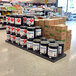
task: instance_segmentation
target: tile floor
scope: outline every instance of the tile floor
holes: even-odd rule
[[[76,36],[76,22],[73,21],[71,22],[68,21],[66,24],[69,25],[69,29],[70,29],[74,30],[72,32],[73,37],[72,35],[72,45],[71,50],[70,50],[66,52],[67,56],[64,58],[60,60],[55,63],[53,63],[37,56],[23,50],[16,47],[5,42],[6,38],[6,34],[5,30],[0,30],[0,76],[76,76],[76,38],[75,40]]]

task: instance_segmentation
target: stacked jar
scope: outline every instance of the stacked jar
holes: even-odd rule
[[[15,29],[15,15],[10,15],[10,28],[11,40],[12,43],[15,43],[16,36]]]
[[[27,45],[27,26],[21,26],[20,29],[20,44],[22,47],[26,47]]]
[[[11,30],[10,23],[10,15],[6,15],[6,31],[7,37],[7,41],[10,41],[11,39],[10,28]]]

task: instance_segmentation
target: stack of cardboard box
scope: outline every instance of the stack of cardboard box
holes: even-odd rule
[[[71,41],[71,31],[67,29],[69,28],[65,25],[65,19],[61,18],[57,19],[59,18],[55,19],[36,19],[35,22],[36,27],[37,26],[41,26],[42,28],[42,36],[43,36],[50,39],[54,39],[59,41],[63,41],[65,44],[64,50],[66,51],[66,50],[70,49]],[[67,30],[68,30],[68,31],[67,32]]]

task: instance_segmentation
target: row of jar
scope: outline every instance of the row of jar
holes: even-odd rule
[[[8,24],[20,26],[24,24],[28,26],[34,26],[34,16],[30,16],[22,15],[7,15],[6,18],[7,25]]]
[[[10,33],[20,34],[20,36],[27,36],[27,39],[31,39],[38,38],[42,36],[42,30],[40,26],[30,27],[25,26],[17,27],[12,26],[8,25],[7,24],[6,31],[7,33],[11,32]]]
[[[49,56],[51,59],[51,57],[54,58],[58,57],[59,55],[63,55],[64,51],[64,43],[61,41],[56,41],[53,39],[47,39],[43,37],[39,39],[35,39],[31,40],[32,39],[27,39],[27,38],[23,36],[21,38],[19,34],[15,35],[15,34],[16,33],[12,34],[7,33],[7,40],[13,42],[11,43],[15,43],[22,46],[22,47],[26,47],[28,50],[32,50],[40,53],[41,54],[43,54]]]

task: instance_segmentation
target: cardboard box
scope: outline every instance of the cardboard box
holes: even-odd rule
[[[65,22],[63,18],[59,19],[59,24],[65,24]]]
[[[59,30],[63,31],[67,31],[67,26],[63,24],[59,24],[56,28],[56,30],[58,30],[61,31]]]
[[[56,39],[55,36],[55,34],[51,33],[48,35],[49,40],[50,39]]]
[[[59,19],[54,19],[54,25],[58,25],[59,23]]]
[[[44,25],[44,19],[39,19],[39,27],[40,25],[43,29]]]
[[[49,33],[57,34],[56,33],[56,26],[50,26],[49,29]]]
[[[39,26],[39,19],[35,19],[35,26]]]
[[[54,19],[45,19],[45,26],[51,26],[56,25],[54,23]]]
[[[66,36],[55,36],[56,40],[66,40]]]
[[[71,30],[67,30],[67,39],[72,37],[72,31]]]
[[[64,22],[66,22],[66,17],[62,17]]]

